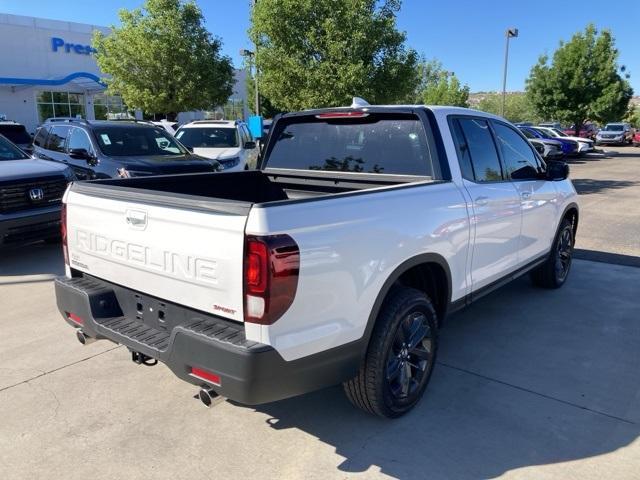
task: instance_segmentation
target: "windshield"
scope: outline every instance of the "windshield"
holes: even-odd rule
[[[567,135],[559,129],[553,128],[552,130],[556,135],[554,136],[559,137],[567,137]]]
[[[0,161],[9,160],[18,160],[31,158],[27,156],[27,155],[1,135],[0,136]]]
[[[414,115],[395,115],[395,118],[370,117],[359,119],[341,119],[322,121],[312,119],[298,123],[281,124],[276,132],[278,136],[268,156],[267,167],[275,168],[321,170],[386,174],[433,176],[433,163],[430,146],[422,123]]]
[[[93,130],[101,150],[108,156],[143,156],[174,155],[184,155],[188,153],[170,136],[165,131],[158,128],[149,128],[137,126],[111,126],[102,128],[98,127]]]
[[[176,133],[176,137],[183,145],[194,148],[231,148],[239,146],[237,131],[235,128],[206,127],[191,127],[181,129]]]
[[[623,125],[619,124],[608,124],[610,125],[606,125],[604,129],[606,131],[623,131],[624,127]]]
[[[10,125],[4,124],[6,125],[0,125],[0,133],[14,143],[19,144],[31,144],[31,137],[27,132],[24,126],[19,124],[15,125],[11,124]]]

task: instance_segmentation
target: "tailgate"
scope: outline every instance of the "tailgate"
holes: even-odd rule
[[[136,201],[75,192],[71,189],[67,195],[67,217],[69,260],[72,268],[155,297],[238,321],[243,321],[243,286],[242,281],[244,234],[246,214],[223,212],[201,208],[180,208]]]

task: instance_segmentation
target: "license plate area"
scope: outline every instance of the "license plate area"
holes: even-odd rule
[[[185,309],[151,296],[122,288],[117,287],[114,289],[119,304],[124,316],[131,319],[135,318],[138,321],[156,330],[170,333],[175,326],[188,321],[185,317]]]

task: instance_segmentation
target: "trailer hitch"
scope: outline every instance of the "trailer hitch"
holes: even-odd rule
[[[135,350],[130,350],[132,357],[132,361],[137,364],[141,365],[150,366],[154,366],[158,364],[158,360],[151,357],[140,352],[134,351]]]

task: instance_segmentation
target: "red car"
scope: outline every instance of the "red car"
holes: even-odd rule
[[[580,130],[579,135],[576,135],[574,124],[570,128],[562,130],[566,135],[573,136],[578,136],[584,138],[594,139],[599,130],[596,125],[592,124],[584,124]]]
[[[632,138],[632,142],[634,146],[640,146],[640,128],[636,128]]]

